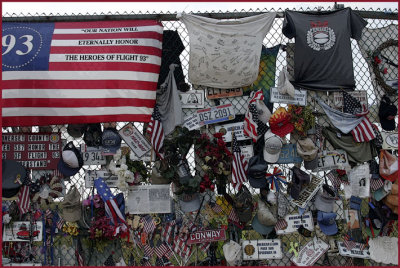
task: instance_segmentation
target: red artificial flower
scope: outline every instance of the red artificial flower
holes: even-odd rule
[[[376,64],[380,64],[382,62],[380,58],[377,56],[376,57],[375,55],[374,60]]]
[[[295,111],[295,114],[299,115],[299,113],[300,115],[303,109],[302,107],[298,107]]]
[[[387,74],[388,73],[388,69],[386,68],[384,68],[383,71],[384,74]]]
[[[214,137],[218,139],[222,139],[223,133],[219,132],[216,133],[212,135],[214,136]]]

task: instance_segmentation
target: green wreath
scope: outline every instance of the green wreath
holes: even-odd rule
[[[389,86],[384,80],[382,76],[382,71],[379,65],[382,61],[381,58],[383,57],[381,53],[383,49],[385,49],[392,46],[398,47],[398,40],[390,39],[384,42],[379,46],[377,48],[372,54],[371,60],[373,71],[375,75],[375,79],[380,86],[384,89],[386,93],[390,95],[394,95],[396,94],[396,90]],[[385,58],[386,61],[390,64],[398,68],[398,65]]]

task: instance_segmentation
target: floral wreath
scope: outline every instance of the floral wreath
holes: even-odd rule
[[[195,151],[196,155],[202,162],[201,167],[205,174],[201,186],[201,190],[203,191],[206,189],[214,190],[212,183],[216,183],[218,188],[225,187],[228,179],[228,177],[231,173],[232,153],[228,150],[226,144],[223,140],[223,133],[217,133],[213,134],[214,139],[210,139],[210,137],[204,132],[197,140],[196,138]]]
[[[375,75],[375,79],[380,86],[385,90],[387,94],[392,95],[396,93],[396,91],[391,87],[387,84],[385,82],[382,76],[382,74],[386,74],[388,69],[384,67],[383,64],[384,63],[382,59],[385,59],[386,62],[397,67],[398,69],[398,65],[383,57],[381,53],[383,49],[385,49],[392,46],[398,47],[398,40],[390,39],[380,44],[382,45],[378,46],[376,50],[371,53],[370,59],[372,64],[372,68]]]

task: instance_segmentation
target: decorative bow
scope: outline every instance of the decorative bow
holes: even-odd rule
[[[298,247],[298,243],[297,242],[293,243],[295,242],[290,242],[290,248],[288,252],[289,253],[293,252],[296,258],[298,256],[298,252],[296,248]]]
[[[200,184],[200,193],[206,192],[204,191],[207,189],[211,189],[209,190],[214,191],[215,186],[211,181],[208,176],[209,175],[205,175],[203,179]]]
[[[274,167],[273,173],[268,173],[266,174],[267,178],[267,180],[270,184],[271,185],[271,189],[274,189],[276,186],[276,188],[279,193],[279,185],[280,183],[287,184],[286,177],[282,175],[284,174],[282,172],[278,167]]]

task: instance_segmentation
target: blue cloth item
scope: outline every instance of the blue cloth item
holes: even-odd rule
[[[351,196],[350,201],[350,208],[355,210],[359,210],[361,209],[361,205],[362,199],[358,197],[354,196]]]
[[[318,224],[322,232],[327,235],[334,235],[338,232],[338,228],[335,220],[337,216],[337,214],[332,212],[333,213],[328,213],[320,211],[318,211],[318,215],[317,218]]]
[[[352,131],[356,126],[360,124],[364,117],[360,117],[350,114],[341,112],[337,110],[332,108],[328,105],[322,100],[318,98],[316,98],[316,99],[325,112],[332,124],[341,131],[346,134]]]

